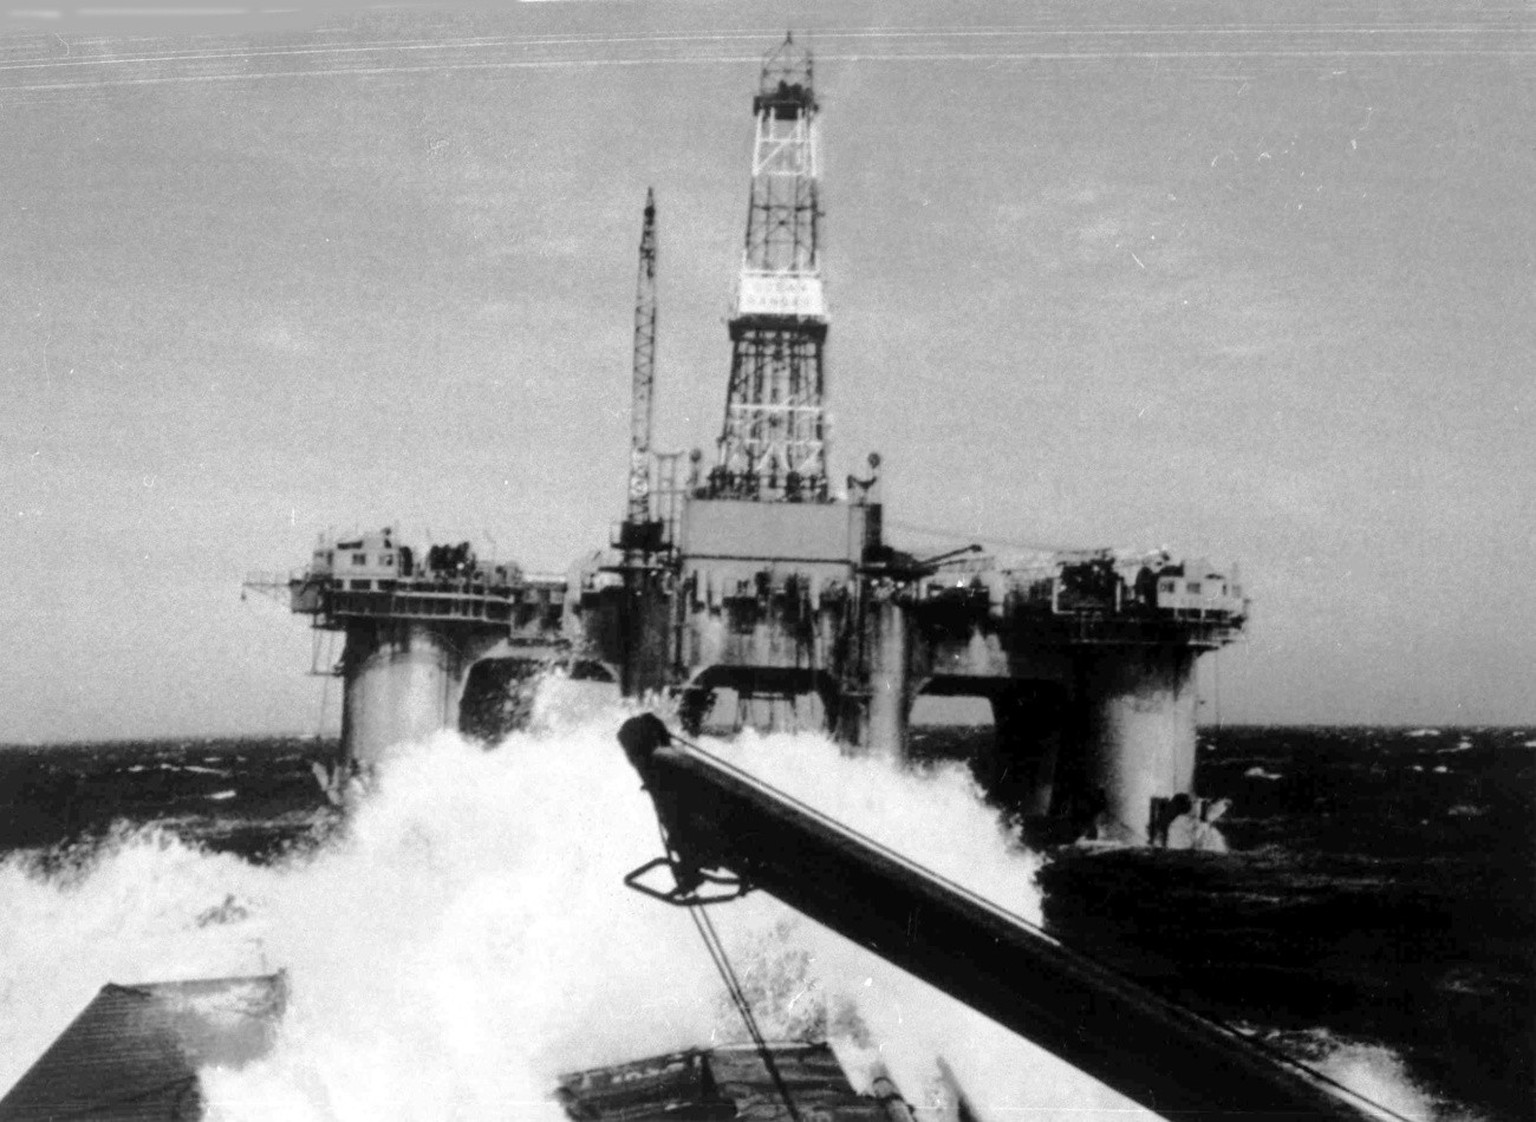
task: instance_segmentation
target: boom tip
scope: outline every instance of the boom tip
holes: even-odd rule
[[[644,775],[653,753],[659,748],[668,746],[672,740],[670,732],[660,718],[650,713],[643,713],[625,721],[618,730],[617,738],[631,764]]]

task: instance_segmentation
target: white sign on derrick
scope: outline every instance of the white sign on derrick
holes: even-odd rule
[[[738,297],[738,315],[780,316],[807,319],[825,319],[826,311],[821,280],[819,276],[805,274],[744,272],[741,276]]]

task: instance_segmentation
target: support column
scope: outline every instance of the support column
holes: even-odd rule
[[[421,740],[444,728],[457,728],[460,703],[471,665],[500,640],[494,632],[481,635],[464,628],[451,631],[422,622],[353,623],[348,629],[342,663],[344,688],[342,738],[343,758],[366,771],[378,763],[395,745]]]
[[[616,644],[622,697],[641,698],[648,693],[664,690],[668,684],[674,661],[673,641],[675,612],[690,609],[675,602],[680,598],[661,573],[631,567],[625,571],[617,620]]]
[[[991,748],[972,763],[979,783],[992,797],[1030,818],[1042,818],[1051,812],[1056,779],[1056,767],[1062,741],[1061,688],[1024,683],[1014,688],[995,692],[989,697],[994,719],[994,736]]]
[[[1103,793],[1104,810],[1139,841],[1149,840],[1151,799],[1193,792],[1196,748],[1196,691],[1193,675],[1194,653],[1185,647],[1149,646],[1111,650],[1084,658],[1079,684],[1081,713],[1085,733],[1078,794],[1090,807],[1098,801],[1098,791]]]
[[[876,596],[870,604],[866,624],[869,628],[869,690],[867,716],[862,745],[882,751],[890,750],[904,758],[908,745],[909,718],[912,704],[908,621],[905,607],[889,596]]]

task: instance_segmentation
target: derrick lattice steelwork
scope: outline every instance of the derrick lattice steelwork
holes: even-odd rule
[[[810,54],[788,38],[765,62],[753,105],[756,127],[747,229],[734,313],[729,325],[733,348],[730,382],[716,468],[709,475],[708,492],[714,498],[823,502],[828,500],[824,398],[824,349],[828,326],[818,251],[819,229],[817,111]]]

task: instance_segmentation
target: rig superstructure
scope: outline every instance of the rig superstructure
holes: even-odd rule
[[[631,509],[617,564],[592,564],[579,574],[569,605],[585,658],[602,664],[628,695],[674,692],[685,724],[698,728],[720,692],[735,694],[738,721],[763,726],[823,724],[848,744],[906,749],[911,708],[918,694],[979,697],[990,702],[996,724],[995,746],[974,764],[991,790],[1055,833],[1142,842],[1156,839],[1172,814],[1204,807],[1194,795],[1197,657],[1241,636],[1249,606],[1236,575],[1201,562],[1107,550],[1005,558],[972,546],[923,559],[886,543],[876,454],[865,477],[848,476],[842,496],[829,487],[825,348],[829,323],[820,258],[818,111],[810,54],[789,38],[765,60],[752,104],[755,132],[746,239],[729,326],[732,353],[725,412],[715,465],[706,471],[696,450],[685,486],[668,485],[669,513]],[[642,397],[637,342],[636,421],[649,431],[653,369],[648,368]],[[647,243],[654,248],[653,211],[648,205],[641,278]],[[655,295],[642,287],[638,311]]]
[[[732,351],[724,415],[715,464],[706,473],[695,451],[685,485],[657,488],[672,501],[666,516],[637,522],[633,513],[619,540],[623,558],[611,582],[595,566],[582,575],[578,610],[589,656],[606,666],[629,694],[680,689],[685,710],[700,718],[716,689],[731,689],[756,721],[782,721],[799,698],[816,694],[831,714],[846,691],[837,679],[845,596],[852,587],[879,509],[866,500],[853,504],[833,498],[827,475],[824,351],[828,327],[818,244],[820,222],[817,112],[810,55],[788,39],[765,60],[752,104],[755,129],[747,227],[729,329]],[[638,348],[634,413],[650,409],[651,394],[641,391]]]
[[[493,730],[502,722],[481,710],[506,703],[511,685],[565,652],[562,628],[566,578],[527,574],[516,563],[482,563],[468,541],[415,550],[388,528],[347,538],[319,538],[308,566],[286,575],[251,574],[244,586],[266,594],[287,597],[293,613],[310,616],[315,630],[341,633],[346,637],[338,664],[316,669],[343,679],[342,750],[347,770],[366,770],[394,745],[420,739],[442,728],[473,728],[477,716]]]

